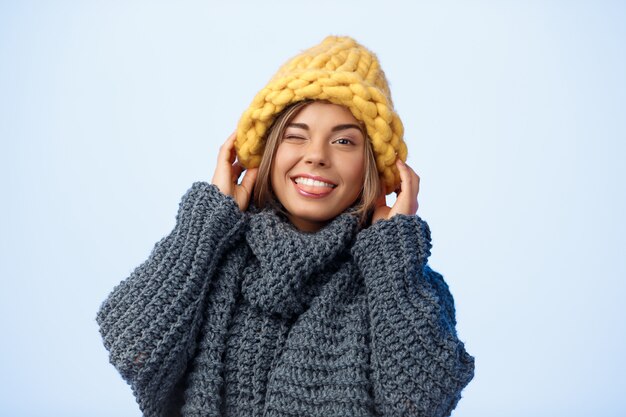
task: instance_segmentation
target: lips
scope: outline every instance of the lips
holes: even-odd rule
[[[302,195],[306,197],[319,198],[324,197],[331,193],[338,185],[330,180],[323,177],[316,176],[305,174],[299,174],[292,177],[291,179],[295,186],[297,191]]]

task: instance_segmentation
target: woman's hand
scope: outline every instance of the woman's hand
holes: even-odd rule
[[[380,220],[390,219],[394,215],[398,214],[415,215],[418,208],[417,196],[419,191],[420,178],[411,168],[398,158],[396,165],[399,171],[401,181],[400,188],[396,190],[397,198],[394,204],[391,208],[386,205],[384,188],[381,188],[381,192],[376,204],[372,219],[372,224]]]
[[[216,169],[212,180],[212,184],[216,185],[222,193],[233,197],[242,211],[246,210],[249,204],[256,178],[258,170],[257,168],[247,170],[240,184],[236,184],[244,168],[236,159],[236,152],[234,147],[234,143],[236,138],[236,130],[228,138],[220,148],[218,158]]]

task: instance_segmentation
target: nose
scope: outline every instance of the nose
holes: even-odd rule
[[[312,165],[327,166],[329,163],[328,152],[327,154],[326,143],[322,140],[317,140],[314,139],[310,140],[305,152],[304,161],[308,164]]]

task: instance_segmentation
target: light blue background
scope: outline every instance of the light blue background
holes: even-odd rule
[[[94,319],[98,307],[115,285],[148,256],[155,242],[172,230],[180,198],[195,180],[211,181],[217,148],[233,130],[243,110],[284,61],[330,34],[349,34],[377,53],[390,81],[396,107],[405,124],[410,164],[421,177],[419,214],[431,224],[434,245],[431,265],[444,274],[456,299],[459,335],[476,359],[476,374],[453,416],[625,416],[625,242],[626,36],[626,4],[618,1],[490,1],[321,1],[190,2],[186,1],[35,2],[3,1],[0,7],[0,174],[1,181],[0,416],[140,416],[130,390],[109,363]]]

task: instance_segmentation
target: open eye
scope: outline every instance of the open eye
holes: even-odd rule
[[[345,145],[354,144],[354,143],[351,139],[347,138],[338,138],[340,139],[336,139],[333,143],[336,143],[341,145]]]

